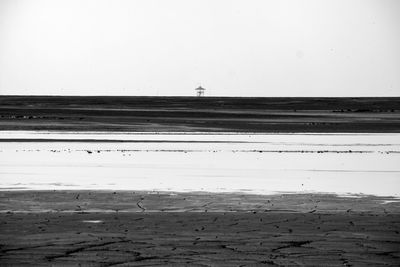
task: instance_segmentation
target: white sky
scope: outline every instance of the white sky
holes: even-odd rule
[[[400,96],[400,0],[242,0],[72,0],[0,0],[0,94],[110,95],[194,95],[194,88],[200,84],[207,89],[206,94],[214,96]]]

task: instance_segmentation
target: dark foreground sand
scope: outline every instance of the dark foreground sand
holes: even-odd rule
[[[165,193],[145,192],[41,191],[0,192],[0,266],[90,266],[186,266],[263,266],[267,265],[348,266],[400,266],[400,206],[398,202],[387,202],[395,199],[366,196],[359,198],[346,198],[329,195],[309,194],[264,196],[243,194]]]

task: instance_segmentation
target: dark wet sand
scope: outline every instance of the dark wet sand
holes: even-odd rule
[[[258,132],[262,133],[287,132],[316,132],[387,133],[400,132],[400,98],[381,97],[359,98],[272,98],[206,97],[202,98],[192,97],[164,97],[70,96],[0,96],[0,129],[5,130],[45,130],[68,131],[109,131],[154,132]]]
[[[156,265],[169,266],[281,266],[300,265],[317,266],[400,266],[400,202],[384,203],[395,199],[369,196],[358,198],[347,198],[331,195],[309,194],[264,196],[241,194],[169,193],[113,191],[41,191],[0,192],[0,260],[1,266],[78,266],[152,266]]]

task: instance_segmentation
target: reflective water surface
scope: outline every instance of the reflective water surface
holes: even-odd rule
[[[400,134],[271,134],[197,133],[191,134],[175,133],[89,133],[22,132],[2,131],[0,135],[0,189],[89,189],[122,190],[195,191],[228,192],[239,191],[253,193],[268,194],[278,192],[312,192],[346,194],[370,194],[386,196],[400,196]]]

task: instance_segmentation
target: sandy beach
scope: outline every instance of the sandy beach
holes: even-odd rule
[[[400,257],[398,249],[400,241],[400,205],[397,199],[368,196],[354,198],[315,194],[259,196],[261,195],[113,191],[2,191],[0,195],[1,210],[0,259],[3,266],[32,266],[32,261],[37,266],[226,266],[291,266],[296,265],[321,266],[398,266]]]
[[[231,99],[210,98],[206,103],[196,99],[128,98],[104,98],[104,103],[97,102],[102,98],[38,97],[2,97],[0,144],[0,266],[166,266],[400,266],[400,222],[399,177],[400,147],[398,129],[398,101],[391,99]]]

